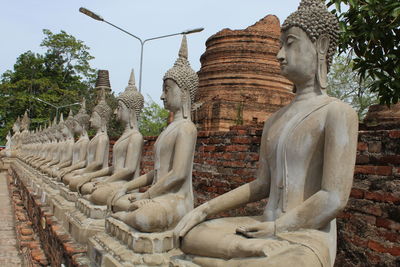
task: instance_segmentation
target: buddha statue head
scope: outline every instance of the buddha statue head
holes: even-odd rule
[[[93,127],[97,130],[101,130],[101,132],[106,132],[107,130],[107,124],[110,118],[112,110],[111,109],[106,102],[106,93],[104,88],[100,91],[99,96],[99,100],[98,104],[94,107],[92,114],[89,121],[90,121],[92,127]]]
[[[142,110],[144,105],[144,99],[141,93],[137,89],[135,83],[134,71],[132,69],[128,85],[124,92],[119,95],[117,99],[118,103],[117,109],[115,110],[115,114],[117,117],[117,119],[128,124],[131,129],[137,126],[137,121]]]
[[[20,131],[21,123],[21,122],[19,115],[14,123],[12,128],[14,133],[16,133]]]
[[[73,117],[73,113],[71,109],[67,118],[65,121],[61,130],[64,137],[69,138],[73,137],[73,124],[74,120]]]
[[[55,136],[57,128],[57,117],[55,116],[53,120],[53,122],[50,122],[47,133],[46,133],[50,142],[56,141],[56,136]]]
[[[61,113],[59,123],[56,125],[55,130],[55,136],[58,141],[63,141],[65,136],[63,134],[63,128],[65,127],[65,123],[63,117],[63,113]]]
[[[184,35],[182,39],[181,46],[178,54],[178,58],[175,62],[173,67],[166,72],[163,78],[163,92],[161,99],[164,103],[165,108],[174,113],[180,109],[182,112],[184,118],[190,118],[191,105],[194,100],[198,85],[198,74],[192,69],[188,60],[188,52],[186,35]]]
[[[89,126],[89,121],[90,117],[87,113],[86,108],[86,100],[87,99],[83,98],[81,103],[81,107],[79,111],[73,118],[73,129],[74,133],[79,134],[85,133]]]
[[[302,0],[297,10],[288,17],[284,22],[281,29],[281,48],[277,56],[281,64],[281,73],[295,84],[294,92],[296,91],[296,87],[309,81],[314,78],[319,90],[327,89],[327,73],[334,54],[336,50],[339,31],[339,27],[338,22],[335,16],[327,10],[323,0]]]
[[[21,121],[21,124],[20,129],[23,131],[27,131],[25,132],[29,131],[30,121],[28,114],[28,113],[29,112],[25,111],[24,115]]]

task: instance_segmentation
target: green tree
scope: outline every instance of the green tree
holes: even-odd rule
[[[148,96],[150,100],[146,101],[139,120],[139,128],[141,133],[145,136],[158,136],[167,125],[168,115],[169,117],[169,112],[156,103]]]
[[[328,94],[341,100],[351,105],[357,112],[360,120],[362,120],[368,111],[369,106],[379,103],[377,93],[371,91],[369,86],[372,82],[370,78],[360,82],[357,72],[353,71],[353,67],[354,63],[351,59],[351,55],[339,55],[334,58],[333,63],[330,68],[330,71],[328,75],[328,81],[329,85],[327,91]]]
[[[54,108],[36,100],[38,98],[51,103],[57,106],[65,105],[77,102],[84,96],[90,101],[94,96],[93,88],[95,77],[95,70],[90,67],[90,62],[93,58],[89,53],[89,48],[81,41],[63,31],[57,34],[52,33],[50,30],[42,30],[45,36],[41,44],[46,50],[44,54],[40,54],[28,51],[20,55],[17,59],[14,65],[13,70],[9,70],[2,74],[0,81],[0,120],[0,142],[4,143],[4,139],[18,115],[22,115],[25,110],[29,110],[29,114],[32,119],[32,128],[36,127],[40,124],[48,121],[50,116],[54,116],[55,112]],[[62,110],[62,112],[68,112],[68,108]],[[76,110],[80,108],[76,106],[72,108]]]
[[[400,97],[400,1],[396,0],[329,0],[327,5],[337,7],[331,11],[339,17],[341,33],[339,52],[345,53],[351,50],[355,53],[353,68],[359,75],[361,82],[371,78],[368,88],[373,92],[378,92],[380,103],[385,104],[397,103]],[[346,6],[346,11],[342,12],[341,5]]]

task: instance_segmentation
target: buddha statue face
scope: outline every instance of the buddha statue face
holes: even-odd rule
[[[20,124],[18,123],[14,123],[13,127],[12,128],[14,133],[18,132],[20,129]]]
[[[163,101],[164,107],[168,110],[172,112],[175,112],[181,109],[183,105],[184,93],[179,87],[177,83],[174,80],[170,79],[165,79],[163,85],[163,92],[161,96],[161,100]],[[189,100],[188,98],[185,99]]]
[[[83,128],[79,122],[75,120],[73,122],[73,128],[72,128],[74,133],[77,134],[81,134],[83,132]]]
[[[63,136],[61,129],[60,130],[56,130],[55,134],[55,138],[58,140],[60,140],[64,137]]]
[[[315,44],[311,41],[305,32],[300,27],[292,27],[281,33],[281,47],[277,57],[281,66],[281,74],[297,85],[303,84],[312,79],[314,80],[317,69],[317,52]]]
[[[130,122],[130,110],[122,101],[118,101],[118,103],[117,107],[114,112],[115,115],[118,120],[124,123],[126,123]]]
[[[97,112],[93,111],[89,121],[91,126],[92,127],[97,130],[101,128],[102,124],[102,120],[100,116]]]
[[[61,129],[61,134],[62,132],[63,137],[67,137],[70,136],[70,132],[69,128],[65,125],[63,125]]]

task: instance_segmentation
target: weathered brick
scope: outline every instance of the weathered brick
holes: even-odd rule
[[[357,150],[360,151],[367,151],[368,147],[368,144],[364,142],[358,142],[357,146]]]
[[[392,174],[392,169],[394,169],[390,166],[377,166],[361,165],[363,166],[357,165],[359,166],[355,166],[355,174],[370,174],[377,175],[388,176]]]
[[[393,230],[400,231],[400,223],[384,218],[377,218],[376,221],[376,226],[385,228]]]
[[[392,138],[400,138],[400,130],[393,130],[389,131],[389,137]]]
[[[382,144],[379,140],[378,142],[372,142],[368,143],[368,152],[373,153],[380,153],[382,148]]]
[[[225,147],[225,151],[238,151],[236,152],[245,151],[249,151],[249,146],[247,145],[229,145]]]

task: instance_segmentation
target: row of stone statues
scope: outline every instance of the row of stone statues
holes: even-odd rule
[[[134,233],[168,233],[175,241],[174,249],[179,250],[175,259],[176,266],[193,266],[182,264],[190,262],[202,266],[241,266],[245,264],[252,266],[333,266],[336,252],[336,215],[346,205],[351,189],[357,142],[358,120],[356,113],[347,104],[326,95],[327,74],[332,57],[337,45],[338,24],[335,18],[320,0],[302,0],[297,11],[290,15],[282,26],[281,47],[277,57],[280,62],[282,74],[293,82],[296,96],[291,103],[274,114],[265,123],[261,141],[259,167],[256,179],[195,208],[192,184],[192,171],[197,133],[196,127],[191,120],[190,113],[198,83],[197,74],[192,70],[188,61],[186,37],[183,37],[179,56],[174,65],[164,76],[162,98],[165,108],[174,114],[173,120],[159,136],[154,146],[154,170],[140,176],[140,164],[144,140],[138,129],[137,121],[143,106],[143,96],[136,90],[133,72],[126,89],[118,98],[118,106],[115,113],[126,129],[113,147],[112,166],[108,166],[109,139],[107,133],[107,123],[112,112],[105,100],[105,88],[100,88],[100,99],[89,118],[83,101],[79,113],[60,120],[32,134],[23,125],[23,132],[19,133],[19,120],[14,127],[15,134],[9,141],[18,153],[19,159],[54,180],[58,181],[94,206],[108,206],[106,224],[113,225],[114,219],[128,225]],[[253,217],[235,217],[207,220],[210,216],[268,197],[268,203],[262,215]],[[87,134],[89,124],[96,130],[96,134],[90,141]],[[79,135],[79,139],[74,143],[74,134]],[[117,236],[114,228],[108,232]],[[143,192],[138,189],[149,188]]]

